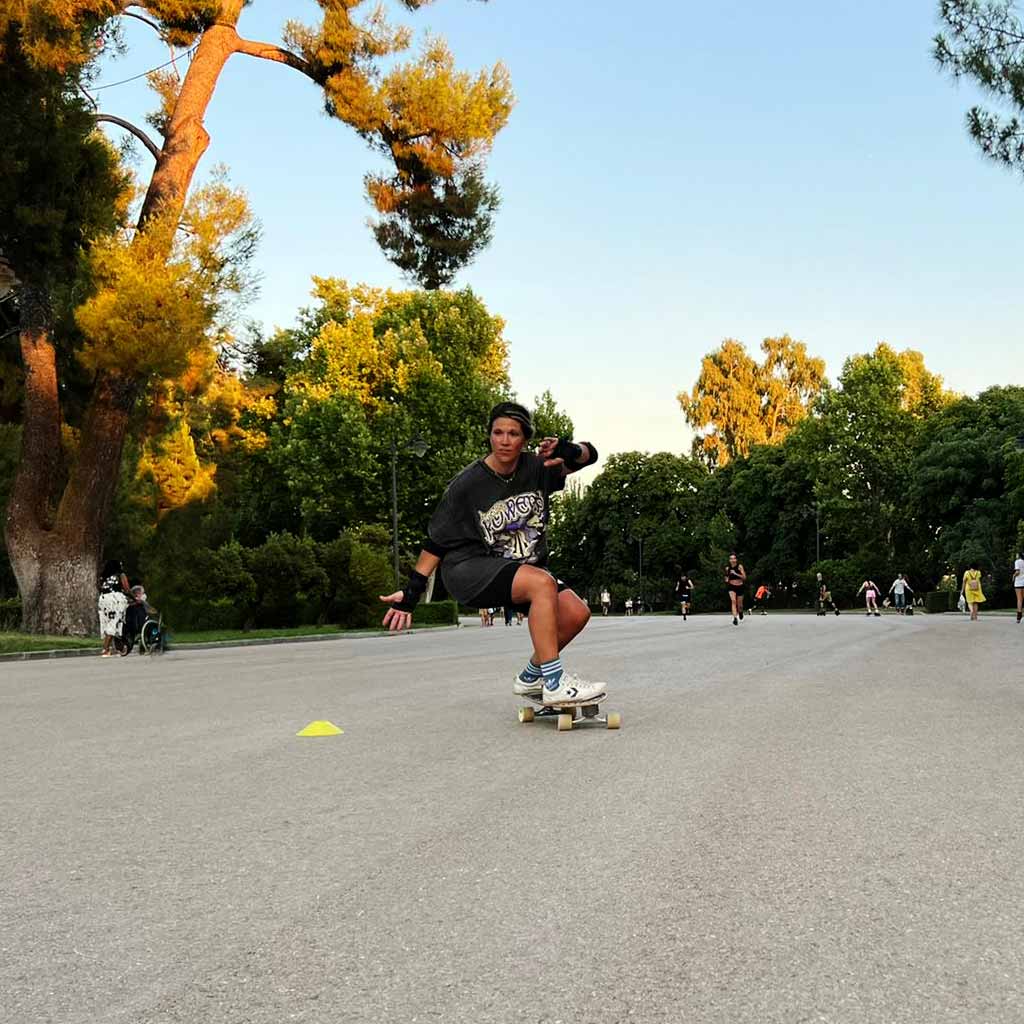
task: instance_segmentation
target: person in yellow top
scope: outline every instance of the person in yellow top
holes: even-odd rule
[[[972,621],[978,621],[978,609],[980,604],[986,601],[981,584],[982,575],[978,563],[973,561],[963,575],[962,592],[970,609],[970,616]]]

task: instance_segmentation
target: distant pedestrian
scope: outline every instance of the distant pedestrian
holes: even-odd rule
[[[982,576],[978,562],[972,562],[963,577],[962,593],[970,609],[970,619],[977,622],[979,606],[987,600],[983,592],[981,582]]]
[[[762,583],[755,593],[755,610],[760,610],[760,614],[763,616],[767,615],[767,606],[773,594],[769,585]]]
[[[901,572],[890,588],[889,593],[893,595],[895,608],[899,614],[904,614],[906,606],[906,596],[908,592],[912,594],[914,590]]]
[[[121,562],[116,560],[108,560],[105,564],[99,583],[98,610],[101,634],[103,639],[102,657],[108,657],[112,655],[111,645],[115,639],[124,637],[125,616],[129,605],[130,587]]]
[[[627,616],[633,616],[633,601],[631,597],[627,597],[625,603],[625,611]]]
[[[677,581],[675,589],[676,599],[679,604],[684,621],[686,621],[691,609],[694,584],[692,580],[689,576],[688,572],[683,572]]]
[[[743,602],[746,579],[746,572],[734,551],[729,557],[725,572],[725,582],[730,601],[734,627],[744,616]]]
[[[609,613],[611,608],[611,596],[607,588],[601,590],[600,601],[602,609],[602,614],[606,617]]]
[[[1022,616],[1024,616],[1024,552],[1018,551],[1014,565],[1013,576],[1013,585],[1015,590],[1017,606],[1017,611],[1016,620],[1018,624],[1022,621]]]
[[[880,617],[880,613],[878,609],[877,599],[881,590],[875,582],[867,578],[862,584],[858,592],[858,596],[863,592],[865,596],[866,608],[866,614],[869,618],[873,613],[875,617]]]

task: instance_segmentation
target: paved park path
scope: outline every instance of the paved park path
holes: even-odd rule
[[[510,682],[525,653],[525,626],[375,640],[178,653],[166,657],[3,664],[0,668],[0,1019],[7,1024],[412,1024],[505,1024],[900,1022],[993,1024],[1024,1021],[1024,629],[1006,617],[970,624],[960,617],[779,616],[732,625],[722,617],[596,620],[567,660],[571,669],[609,680],[624,728],[557,734],[551,722],[518,725]],[[331,719],[344,734],[302,740],[294,734],[312,719]]]

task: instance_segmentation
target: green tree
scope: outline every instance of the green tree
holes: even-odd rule
[[[1020,117],[1024,109],[1024,28],[1013,0],[942,0],[939,5],[939,16],[946,30],[935,37],[933,55],[939,66],[957,79],[967,77],[1009,110],[1007,115],[994,113],[977,105],[971,107],[966,116],[967,131],[984,154],[999,163],[1024,173],[1024,126]]]
[[[1016,443],[1024,424],[1024,387],[993,387],[974,398],[961,398],[944,409],[929,422],[911,470],[910,506],[940,571],[960,571],[975,558],[995,576],[1001,590],[1008,590],[1007,571],[1012,562],[1019,526],[1024,516],[1024,453]]]
[[[612,455],[603,464],[602,471],[585,491],[573,490],[555,501],[551,531],[552,564],[556,572],[582,591],[595,595],[601,587],[608,585],[616,601],[640,594],[640,558],[643,551],[644,596],[648,602],[667,603],[678,570],[695,566],[700,546],[701,527],[698,514],[698,498],[707,471],[693,459],[664,452],[653,454],[631,452]]]
[[[550,390],[546,390],[535,398],[532,412],[535,432],[535,438],[551,437],[574,438],[574,425],[570,415],[559,409],[555,399]]]
[[[854,356],[846,360],[837,388],[824,395],[818,404],[816,420],[808,424],[806,441],[819,454],[815,491],[827,529],[844,539],[847,555],[858,555],[869,566],[891,564],[899,552],[907,551],[915,530],[907,510],[913,459],[927,422],[953,397],[943,390],[941,378],[927,371],[918,352],[897,353],[890,346],[880,343],[872,354]]]
[[[189,350],[178,351],[174,339],[193,337],[210,311],[208,302],[189,303],[182,261],[176,257],[179,225],[188,221],[188,198],[197,167],[211,140],[203,122],[223,68],[235,54],[267,60],[297,70],[322,88],[327,113],[354,129],[394,169],[367,178],[368,195],[382,218],[403,223],[430,249],[431,205],[443,219],[460,187],[480,195],[474,216],[472,195],[466,194],[462,217],[448,226],[472,240],[488,232],[491,208],[474,172],[510,113],[512,98],[507,73],[501,65],[475,76],[457,72],[443,41],[431,40],[418,58],[382,68],[383,61],[409,50],[411,31],[388,24],[381,7],[356,20],[364,0],[319,0],[323,19],[313,28],[290,22],[283,46],[246,39],[237,32],[246,0],[145,0],[128,10],[112,0],[11,0],[0,12],[0,57],[4,66],[54,77],[65,101],[99,56],[103,39],[116,39],[118,17],[142,17],[170,46],[189,46],[191,60],[182,79],[162,72],[151,78],[161,105],[150,121],[163,138],[158,146],[143,129],[102,111],[90,116],[124,127],[143,143],[155,161],[128,247],[108,247],[94,267],[101,277],[99,292],[79,314],[79,327],[93,339],[80,353],[94,380],[77,439],[75,461],[66,479],[56,464],[62,425],[57,349],[46,307],[29,291],[20,298],[25,326],[22,353],[26,373],[23,451],[6,520],[6,539],[24,601],[26,627],[39,630],[82,632],[94,628],[91,607],[104,521],[119,476],[124,440],[135,406],[147,396],[147,374],[158,376]],[[52,107],[40,95],[24,109],[14,109],[22,86],[8,78],[0,95],[0,109],[21,129],[14,136],[30,157],[55,139],[73,139],[87,158],[100,150],[81,147],[81,133],[50,125]],[[43,149],[40,180],[53,180],[55,196],[71,196],[71,221],[85,223],[84,210],[104,196]],[[425,272],[439,278],[473,255],[480,245],[446,246],[436,261],[421,261]],[[51,193],[45,193],[26,210],[40,221],[32,244],[41,251],[55,221]],[[6,223],[33,171],[20,149],[8,184],[16,201],[0,206],[0,223]],[[21,281],[31,281],[31,265],[5,239],[0,242]],[[132,341],[153,335],[151,363]],[[423,7],[429,0],[402,0],[407,11]],[[405,213],[414,199],[420,216],[411,222]],[[126,352],[127,366],[109,357]]]
[[[283,390],[283,415],[269,457],[289,487],[305,529],[323,540],[356,523],[390,522],[390,472],[392,445],[398,450],[400,531],[403,547],[421,542],[428,515],[451,477],[485,450],[487,413],[508,389],[507,352],[501,319],[493,316],[471,291],[397,292],[349,285],[336,279],[315,279],[315,292],[320,308],[306,312],[293,340],[308,353],[286,380]],[[405,445],[415,437],[427,445],[427,454],[412,467]],[[333,430],[346,439],[338,444]]]
[[[785,336],[764,339],[761,346],[765,358],[759,363],[748,354],[742,343],[728,338],[716,350],[704,357],[699,377],[692,390],[678,394],[678,400],[688,424],[699,434],[694,440],[693,453],[711,467],[724,466],[729,460],[748,453],[754,445],[778,443],[807,413],[810,404],[826,384],[824,360],[808,356],[805,344]]]

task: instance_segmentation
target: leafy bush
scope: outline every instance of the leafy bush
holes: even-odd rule
[[[257,590],[253,608],[255,624],[261,627],[292,626],[319,619],[324,597],[328,587],[327,574],[318,562],[315,542],[307,538],[299,538],[286,532],[271,535],[260,547],[248,550],[245,558],[246,568],[256,583]]]
[[[447,600],[418,605],[414,617],[414,623],[421,625],[458,625],[458,603],[452,600]]]

